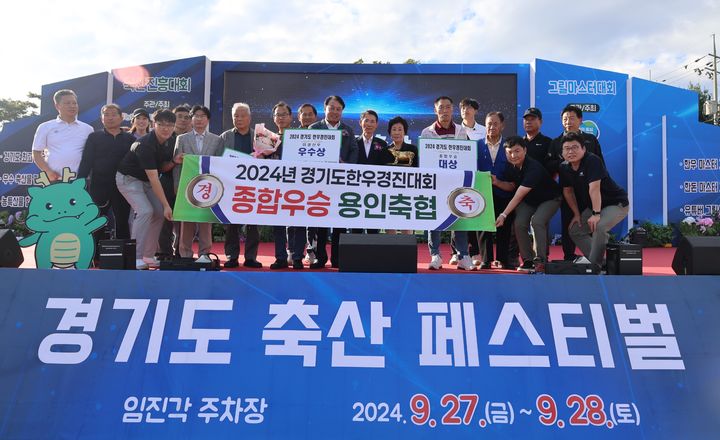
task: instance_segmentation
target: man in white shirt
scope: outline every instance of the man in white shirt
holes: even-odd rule
[[[486,127],[476,122],[475,117],[479,109],[479,104],[475,99],[469,98],[463,98],[459,104],[460,110],[460,114],[462,118],[462,126],[470,140],[474,140],[485,139],[487,132]]]
[[[92,133],[94,129],[89,125],[76,119],[79,112],[77,98],[73,90],[63,89],[56,92],[53,97],[58,114],[57,119],[41,123],[36,131],[32,146],[33,158],[34,162],[42,171],[46,172],[50,182],[58,180],[64,167],[68,167],[74,172],[78,171],[83,151],[88,135]]]

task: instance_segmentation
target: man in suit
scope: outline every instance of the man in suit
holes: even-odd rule
[[[251,109],[247,103],[239,102],[232,106],[233,128],[224,132],[220,135],[225,149],[235,150],[249,156],[253,151],[254,131],[251,127]],[[235,268],[239,267],[240,237],[240,231],[241,225],[233,224],[227,224],[225,228],[226,235],[224,249],[227,259],[224,268]],[[257,259],[259,243],[259,230],[257,225],[246,225],[246,231],[244,262],[242,266],[252,268],[261,268],[262,264]]]
[[[374,110],[368,109],[361,114],[360,123],[362,131],[361,135],[356,138],[356,142],[358,149],[358,164],[377,165],[384,165],[388,160],[387,142],[376,136],[375,135],[377,129],[379,118],[378,114]],[[367,234],[379,234],[379,229],[366,229]],[[365,229],[360,228],[351,230],[354,233],[362,233]]]
[[[361,135],[356,138],[356,142],[358,150],[358,159],[357,163],[371,165],[384,165],[383,160],[386,157],[387,143],[383,140],[375,135],[378,125],[379,118],[377,113],[373,110],[369,109],[361,114],[360,124],[362,131]]]
[[[174,155],[175,161],[181,164],[185,154],[212,156],[220,156],[223,152],[223,144],[220,137],[208,131],[208,127],[210,119],[210,110],[204,106],[196,105],[191,110],[190,114],[191,118],[192,130],[177,137]],[[204,223],[182,222],[180,229],[180,256],[186,258],[194,256],[192,247],[196,226],[198,231],[199,245],[198,256],[206,255],[210,252],[212,244],[212,224]],[[177,191],[182,166],[176,166],[173,171],[175,190]]]
[[[583,132],[580,128],[583,121],[583,112],[579,107],[572,105],[567,105],[562,111],[561,115],[564,132],[552,141],[546,164],[549,171],[554,175],[559,172],[560,164],[564,161],[562,148],[563,144],[563,137],[569,133],[578,133],[582,141],[582,145],[586,151],[599,157],[604,166],[604,160],[598,139],[594,135]],[[572,261],[577,257],[575,253],[576,245],[569,233],[569,225],[574,216],[573,212],[564,198],[561,207],[562,245],[565,260]]]
[[[340,151],[339,162],[344,163],[358,163],[359,149],[352,128],[341,121],[342,114],[345,107],[344,101],[340,96],[332,95],[326,98],[324,102],[325,118],[309,126],[310,129],[337,129],[342,130],[341,146]],[[310,265],[310,269],[319,269],[324,268],[328,258],[326,248],[327,236],[328,228],[317,228],[317,247],[316,256],[318,261]],[[330,260],[333,268],[339,267],[338,256],[338,248],[340,234],[346,232],[346,228],[333,228]]]

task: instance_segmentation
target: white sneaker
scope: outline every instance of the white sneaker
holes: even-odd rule
[[[139,270],[147,270],[149,267],[147,263],[145,263],[143,259],[136,259],[136,269]]]
[[[149,258],[145,257],[141,260],[150,268],[159,268],[160,264],[159,260],[155,257],[154,257]]]
[[[480,266],[482,263],[482,259],[480,255],[476,255],[472,256],[472,264],[475,266]]]
[[[472,271],[477,270],[477,268],[473,263],[470,257],[466,255],[461,259],[459,261],[457,267],[458,270],[465,270]]]
[[[429,271],[430,270],[438,270],[442,269],[442,260],[440,256],[441,255],[432,255],[431,261],[428,266]]]
[[[577,257],[573,262],[573,263],[578,264],[590,264],[590,261],[584,256],[579,256],[581,257]]]
[[[313,264],[313,263],[317,262],[317,258],[315,256],[314,252],[310,251],[308,251],[303,259],[303,263],[307,265]]]
[[[204,254],[194,261],[197,263],[211,263],[212,261],[208,255]]]
[[[449,259],[449,264],[452,265],[457,265],[458,263],[458,254],[452,254],[450,261]]]

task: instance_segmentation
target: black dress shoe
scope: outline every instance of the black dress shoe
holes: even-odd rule
[[[326,262],[327,261],[316,261],[309,266],[310,269],[321,269],[325,268]]]
[[[244,267],[253,268],[262,268],[262,263],[261,263],[256,260],[245,260],[243,264]]]
[[[275,262],[270,265],[270,269],[275,270],[280,269],[284,269],[289,267],[288,263],[286,258],[282,258],[280,259],[276,259]]]
[[[299,270],[304,269],[304,264],[303,266],[302,260],[293,260],[292,267],[293,269],[297,269]]]
[[[230,259],[226,261],[223,267],[227,269],[235,268],[239,267],[239,263],[237,259]]]

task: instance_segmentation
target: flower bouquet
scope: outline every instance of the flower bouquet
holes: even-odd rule
[[[281,137],[277,134],[266,128],[264,123],[255,124],[255,133],[253,145],[253,151],[252,156],[256,158],[272,155],[275,152],[282,141]]]
[[[679,223],[678,228],[681,234],[687,236],[720,236],[720,213],[716,212],[711,216],[694,217],[690,216],[687,217]]]

